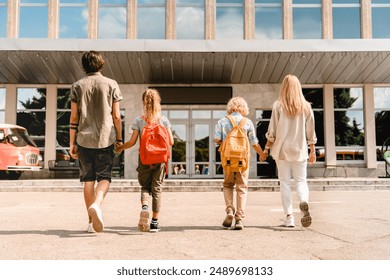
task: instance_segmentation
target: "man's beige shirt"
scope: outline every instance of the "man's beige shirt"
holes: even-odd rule
[[[78,145],[87,148],[104,148],[113,144],[116,140],[116,135],[112,115],[113,102],[118,102],[123,99],[118,85],[116,81],[103,76],[99,71],[95,73],[91,73],[74,83],[71,88],[70,98],[72,102],[77,103],[78,107],[79,117],[78,132],[76,141]]]

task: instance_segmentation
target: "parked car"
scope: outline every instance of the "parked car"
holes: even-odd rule
[[[19,179],[23,171],[37,171],[41,170],[40,163],[42,158],[36,145],[29,135],[25,128],[17,125],[0,123],[0,178],[14,180]]]

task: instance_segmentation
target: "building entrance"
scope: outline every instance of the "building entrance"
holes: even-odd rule
[[[175,108],[170,108],[163,113],[169,118],[172,125],[172,130],[174,138],[174,144],[172,147],[172,156],[169,165],[169,178],[222,178],[223,176],[219,153],[216,146],[213,141],[214,131],[218,119],[226,115],[226,111],[222,108],[215,107],[211,108],[196,105],[184,107],[181,105],[181,109]]]

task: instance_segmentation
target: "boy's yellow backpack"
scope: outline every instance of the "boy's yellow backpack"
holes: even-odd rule
[[[230,115],[226,117],[231,121],[233,127],[228,134],[225,139],[219,147],[219,151],[221,155],[222,166],[226,174],[229,174],[231,172],[242,172],[248,169],[249,164],[250,150],[250,146],[249,142],[244,126],[247,119],[243,117],[239,125],[237,125],[234,118]]]

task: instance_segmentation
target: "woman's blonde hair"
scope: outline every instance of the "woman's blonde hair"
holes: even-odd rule
[[[160,106],[161,99],[159,93],[156,89],[148,89],[143,92],[142,96],[143,106],[144,115],[147,121],[153,123],[157,123],[159,120],[161,116],[161,104]]]
[[[299,80],[296,76],[289,74],[284,78],[280,89],[279,100],[284,110],[287,114],[291,116],[295,116],[304,112],[307,113],[311,106],[306,100],[302,92],[301,84]]]
[[[238,112],[239,113],[243,116],[247,116],[249,113],[249,109],[246,101],[241,97],[235,97],[231,99],[230,100],[227,105],[227,109],[226,110],[228,115],[229,115],[234,112]]]

